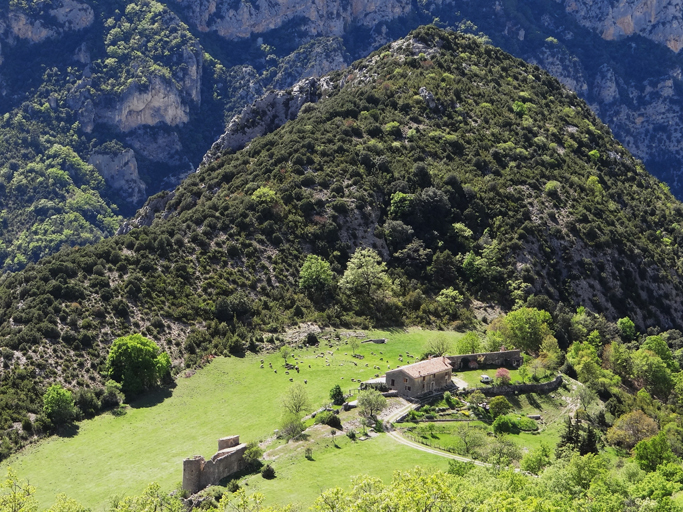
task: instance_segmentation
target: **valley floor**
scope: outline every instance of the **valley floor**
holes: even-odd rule
[[[215,452],[217,438],[238,433],[244,442],[266,439],[277,428],[281,415],[280,399],[291,377],[295,382],[308,381],[307,386],[312,405],[316,408],[328,401],[329,390],[338,382],[346,392],[358,386],[351,379],[365,380],[399,365],[398,356],[408,352],[419,356],[434,332],[415,330],[404,332],[369,332],[368,337],[390,339],[386,345],[363,344],[358,352],[366,357],[362,360],[354,359],[344,337],[319,347],[294,350],[302,373],[285,375],[282,359],[278,353],[240,358],[218,358],[189,378],[179,378],[175,389],[151,395],[131,405],[124,416],[117,417],[107,414],[77,424],[77,433],[71,437],[52,438],[27,449],[4,463],[37,488],[37,497],[42,507],[49,506],[57,493],[64,493],[96,511],[105,509],[111,496],[140,493],[149,482],[158,482],[163,489],[170,490],[180,483],[182,476],[182,459],[197,454],[209,457]],[[279,478],[267,482],[259,476],[250,479],[248,489],[262,489],[271,501],[310,504],[323,488],[338,485],[347,486],[352,476],[363,473],[388,479],[395,469],[410,469],[417,464],[447,468],[447,460],[397,443],[385,436],[354,444],[341,434],[336,437],[339,448],[325,448],[326,439],[310,463],[303,457],[287,456],[274,463]],[[330,366],[320,354],[325,351]],[[461,335],[448,333],[453,340]],[[270,362],[277,373],[268,368]]]

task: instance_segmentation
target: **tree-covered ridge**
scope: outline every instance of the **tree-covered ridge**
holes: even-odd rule
[[[186,26],[166,7],[158,2],[145,0],[138,2],[89,2],[85,5],[95,13],[92,25],[35,43],[14,39],[4,45],[1,70],[4,77],[11,76],[0,110],[0,174],[3,229],[0,233],[0,268],[17,270],[45,255],[55,253],[60,247],[93,243],[114,234],[120,223],[119,206],[126,215],[134,211],[125,190],[115,188],[87,161],[93,153],[119,153],[132,146],[122,130],[137,122],[154,123],[154,114],[140,119],[134,104],[132,118],[127,103],[148,101],[145,95],[155,95],[154,88],[167,88],[167,95],[178,94],[178,101],[170,104],[172,122],[188,121],[190,108],[199,110],[203,67],[201,48]],[[0,6],[0,17],[20,14],[37,26],[51,28],[55,23],[50,2],[13,2],[7,7]],[[70,169],[83,168],[73,183],[43,179],[51,167],[73,175]],[[214,128],[201,135],[201,129],[191,128],[207,141],[194,149],[197,161],[215,136]],[[64,165],[51,163],[54,153],[69,153]],[[150,182],[146,170],[152,165],[139,155],[138,160],[144,171],[142,178]],[[221,109],[214,109],[218,119],[223,120]],[[164,104],[156,108],[163,113]]]
[[[227,154],[191,176],[176,191],[156,224],[82,248],[62,251],[4,279],[0,285],[0,333],[3,345],[3,422],[22,421],[27,411],[40,412],[38,398],[48,383],[58,381],[70,387],[102,386],[109,345],[114,338],[139,332],[161,344],[177,367],[197,365],[205,355],[236,353],[265,346],[286,326],[306,320],[332,326],[424,324],[438,327],[472,325],[474,300],[495,302],[507,309],[529,303],[554,313],[560,349],[585,339],[564,325],[574,307],[582,304],[614,320],[627,315],[640,326],[679,327],[680,284],[678,274],[681,206],[660,183],[643,171],[580,100],[547,74],[469,36],[428,27],[321,81],[322,101],[304,107],[298,119],[235,154]]]

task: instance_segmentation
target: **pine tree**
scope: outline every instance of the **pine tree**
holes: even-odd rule
[[[585,455],[589,453],[598,454],[599,450],[597,444],[598,440],[598,436],[596,430],[589,425],[586,429],[585,433],[581,437],[581,441],[579,447],[579,452],[581,456]]]

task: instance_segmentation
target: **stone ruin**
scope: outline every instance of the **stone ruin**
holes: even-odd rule
[[[216,485],[224,478],[245,468],[244,454],[248,445],[239,442],[239,435],[218,439],[218,451],[208,462],[201,456],[195,456],[184,460],[182,485],[183,489],[193,494],[210,485]]]

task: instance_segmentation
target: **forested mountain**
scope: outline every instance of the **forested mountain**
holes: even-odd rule
[[[465,326],[482,317],[480,301],[505,308],[527,304],[554,312],[556,335],[563,349],[581,337],[565,325],[577,306],[586,306],[601,323],[629,315],[640,328],[680,329],[683,297],[680,247],[683,206],[622,147],[582,100],[546,73],[472,37],[427,26],[343,70],[318,80],[317,103],[304,104],[297,119],[235,153],[229,151],[184,181],[167,200],[155,223],[86,247],[65,249],[2,279],[0,286],[0,331],[3,362],[1,410],[5,425],[40,411],[39,398],[47,383],[57,381],[74,388],[102,386],[106,353],[114,337],[141,332],[166,348],[177,368],[196,365],[208,354],[237,354],[269,345],[283,328],[306,320],[333,326],[402,325]]]
[[[632,152],[645,161],[647,169],[670,184],[678,195],[678,174],[683,166],[681,154],[680,55],[681,26],[676,1],[653,1],[647,17],[637,2],[553,2],[549,0],[461,3],[446,0],[415,2],[410,0],[333,2],[291,0],[246,2],[189,0],[43,0],[37,1],[5,0],[0,2],[0,195],[1,208],[0,261],[4,270],[16,270],[64,246],[83,245],[108,236],[150,195],[171,188],[196,167],[233,115],[272,88],[285,89],[304,77],[319,76],[342,67],[421,24],[433,22],[475,32],[484,31],[497,46],[549,70],[585,99]]]

